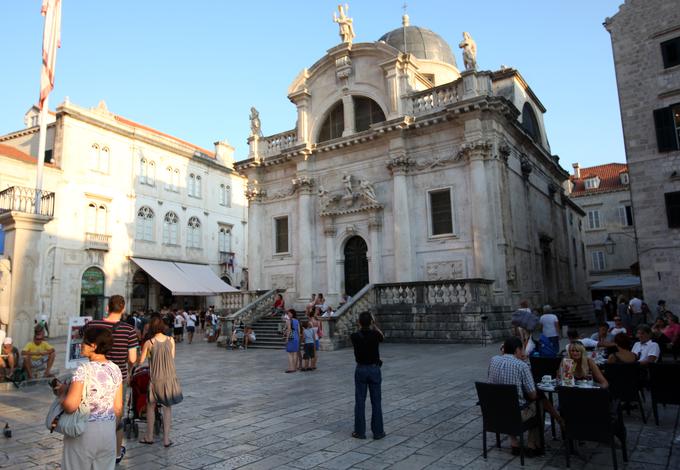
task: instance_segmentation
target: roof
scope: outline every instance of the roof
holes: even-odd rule
[[[573,188],[571,194],[572,197],[586,196],[591,194],[615,191],[628,190],[630,186],[620,182],[620,174],[628,171],[627,165],[619,163],[610,163],[607,164],[580,169],[580,178],[576,178],[574,174],[570,176],[570,180],[573,184]],[[600,180],[599,188],[585,189],[585,180],[589,179],[597,176]]]
[[[20,161],[32,164],[36,164],[37,158],[26,153],[14,147],[4,144],[0,144],[0,157],[6,157]],[[49,163],[45,163],[46,166],[54,166],[54,164]]]
[[[453,54],[450,46],[442,37],[430,30],[416,26],[402,26],[391,31],[380,37],[379,41],[383,41],[395,48],[404,52],[409,53],[420,59],[437,61],[447,63],[456,67],[456,60]]]
[[[145,130],[152,133],[168,138],[185,145],[189,146],[211,158],[215,158],[214,152],[198,146],[187,141],[183,140],[171,135],[164,133],[153,128],[149,127],[115,114],[113,114],[114,119],[122,124],[128,125],[136,128]]]

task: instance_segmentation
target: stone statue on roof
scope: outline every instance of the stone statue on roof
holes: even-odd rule
[[[378,202],[373,184],[367,180],[360,180],[360,186],[361,194],[371,203],[378,203]]]
[[[250,135],[260,137],[262,136],[261,124],[259,116],[259,112],[257,111],[255,107],[251,107],[249,119],[251,124],[251,131]]]
[[[343,5],[338,5],[339,16],[337,16],[335,12],[333,16],[333,22],[338,23],[339,29],[339,34],[343,42],[351,46],[352,42],[355,37],[353,26],[353,19],[347,16],[349,7],[346,3],[343,10]]]
[[[466,71],[476,70],[477,66],[476,55],[477,57],[477,49],[476,42],[472,38],[468,32],[463,32],[463,41],[460,41],[459,48],[463,49],[463,58]]]

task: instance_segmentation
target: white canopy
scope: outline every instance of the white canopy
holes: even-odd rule
[[[218,278],[216,274],[206,265],[194,265],[187,263],[177,263],[170,261],[164,261],[132,257],[131,259],[141,268],[169,290],[175,295],[213,296],[225,292],[234,292],[236,290]]]
[[[624,275],[599,281],[591,285],[589,289],[594,290],[621,289],[633,288],[640,287],[640,278],[637,276],[628,275]]]

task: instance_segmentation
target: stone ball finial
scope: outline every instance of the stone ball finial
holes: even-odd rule
[[[408,14],[404,14],[402,17],[402,25],[403,27],[407,27],[410,26],[410,18]]]

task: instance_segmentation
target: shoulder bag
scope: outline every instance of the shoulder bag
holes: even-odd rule
[[[62,406],[62,397],[55,398],[48,411],[45,423],[47,428],[51,433],[55,431],[69,437],[78,437],[84,432],[89,416],[89,408],[86,402],[87,392],[89,381],[89,371],[83,383],[83,390],[80,404],[78,409],[72,413],[66,413]]]

